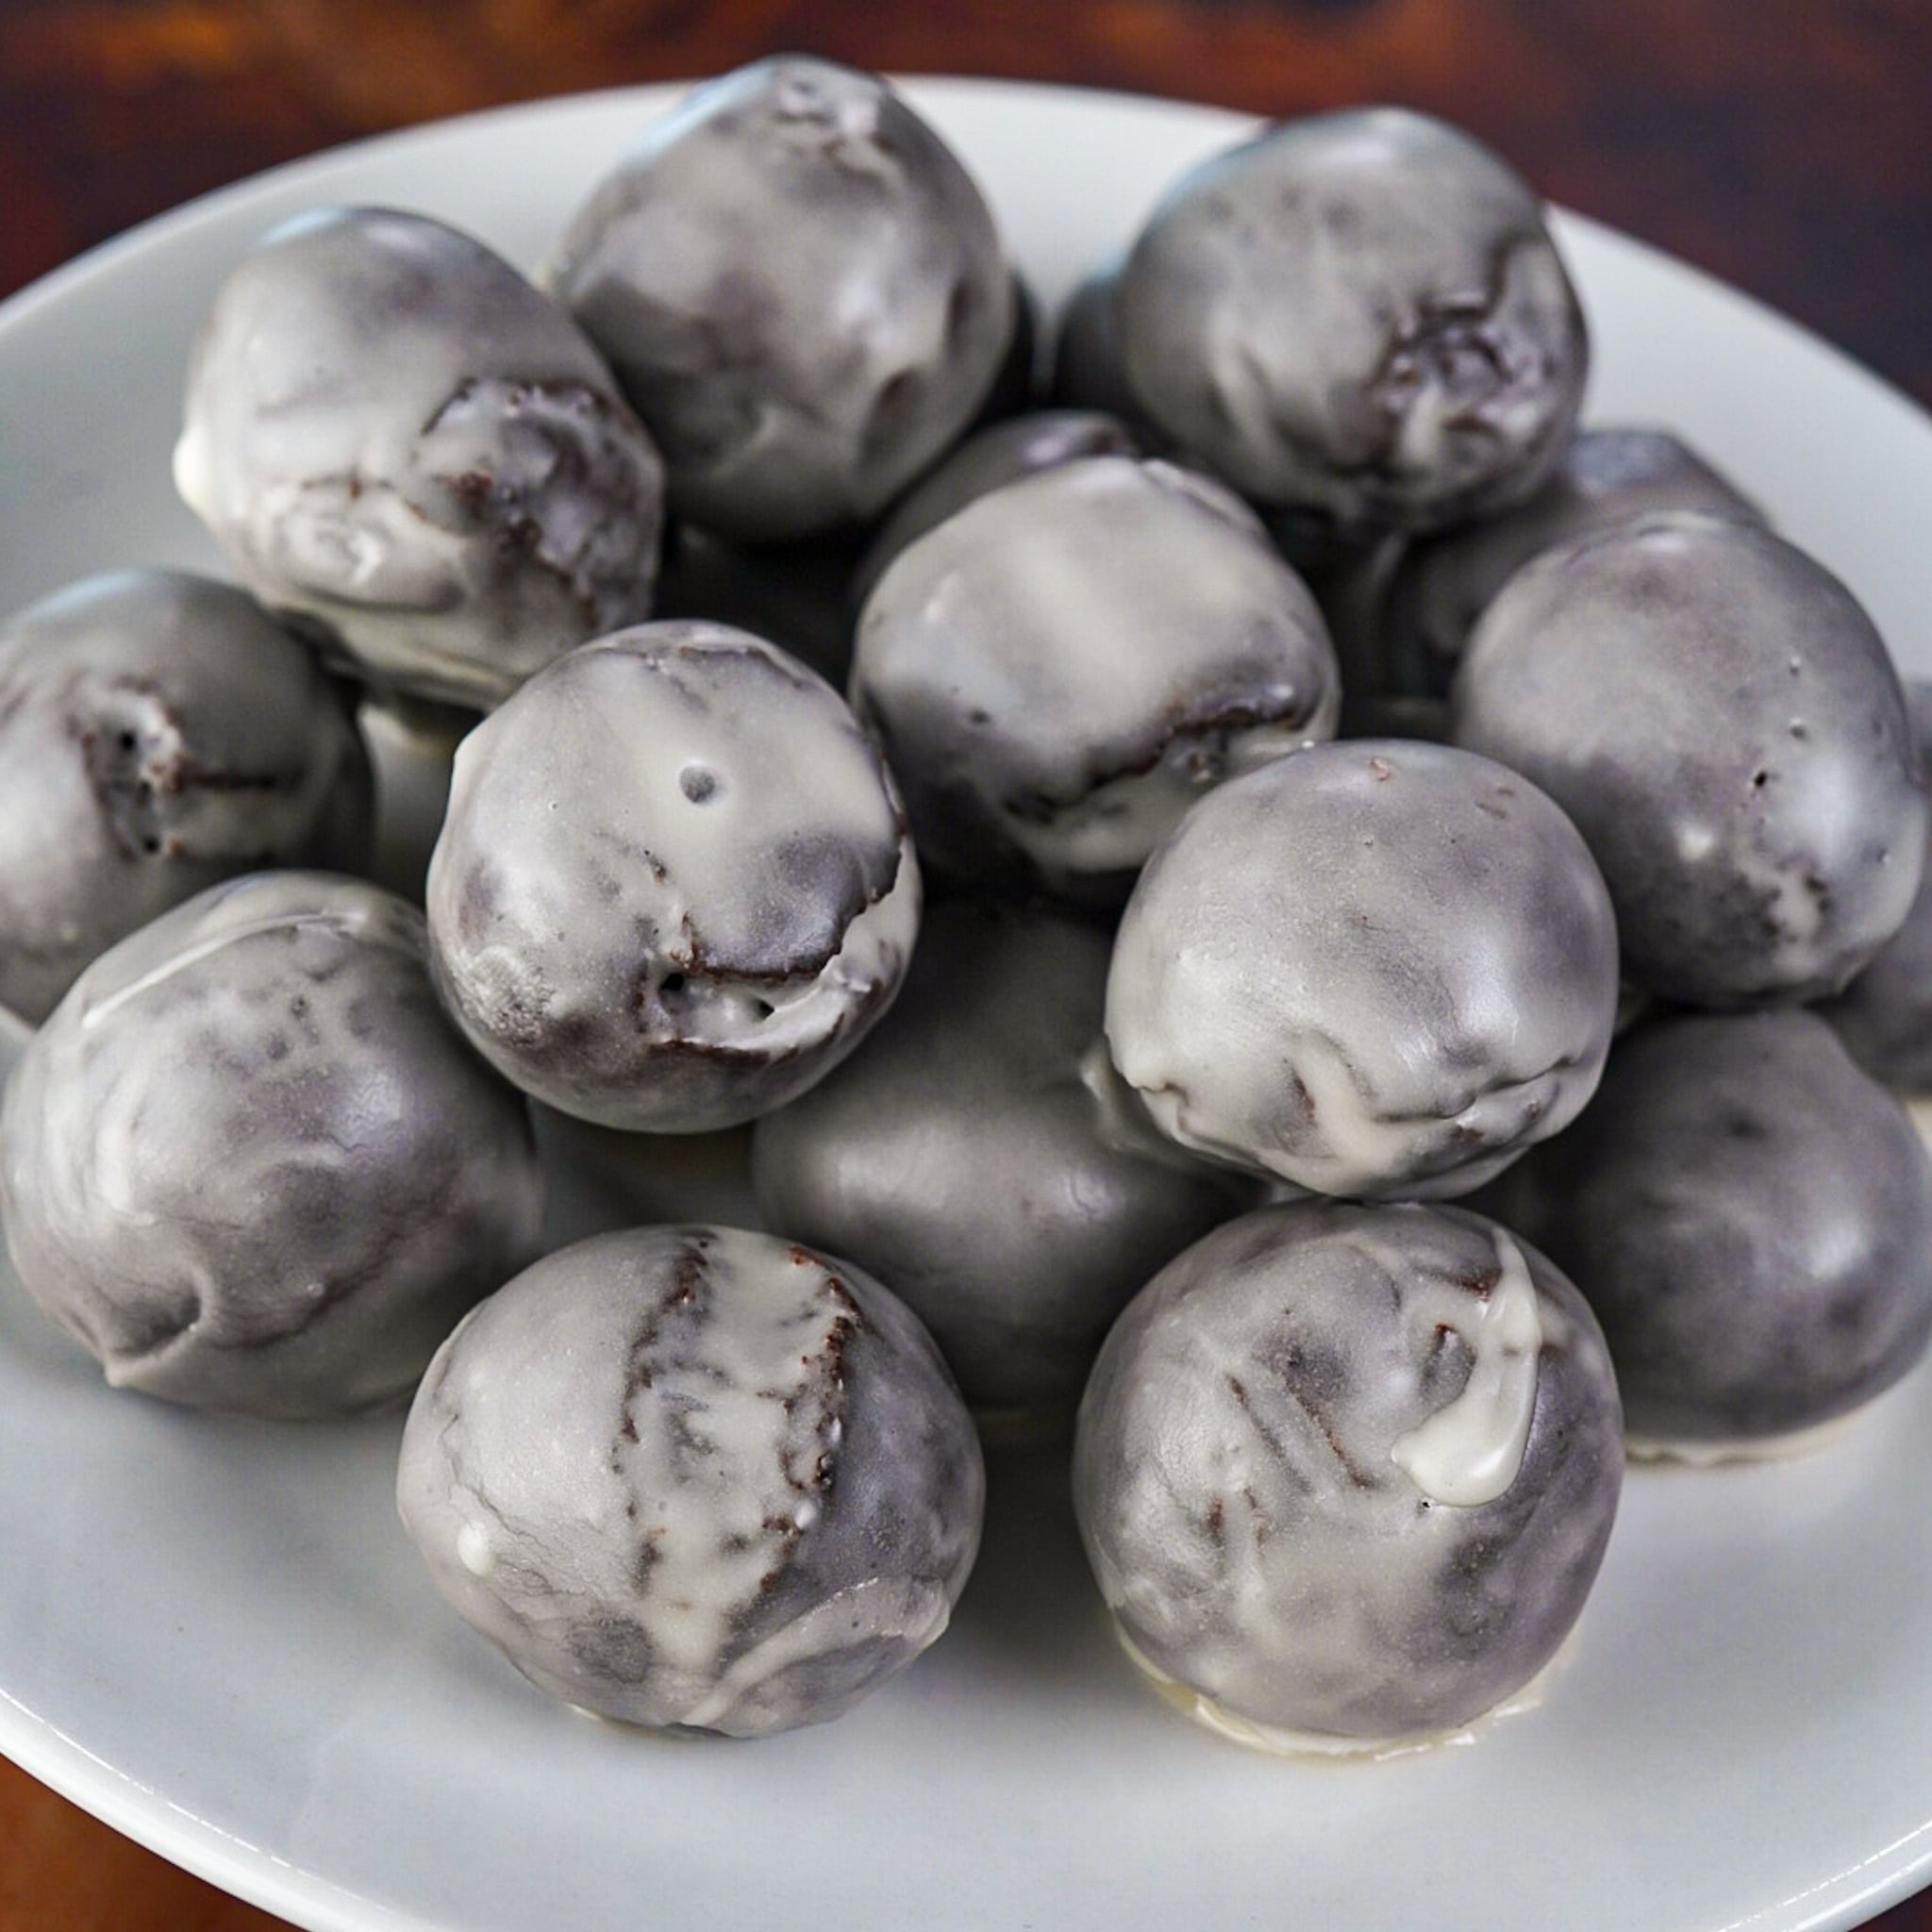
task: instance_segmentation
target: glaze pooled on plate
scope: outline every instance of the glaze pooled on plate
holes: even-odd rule
[[[1621,1419],[1608,1354],[1582,1297],[1546,1260],[1492,1222],[1459,1209],[1324,1204],[1271,1208],[1227,1224],[1170,1262],[1125,1311],[1105,1344],[1081,1407],[1073,1471],[1075,1511],[1100,1590],[1134,1653],[1207,1700],[1228,1730],[1294,1732],[1372,1747],[1465,1724],[1522,1689],[1550,1661],[1577,1620],[1614,1522],[1623,1469]]]
[[[608,1126],[689,1134],[740,1124],[800,1093],[853,1048],[891,1002],[911,955],[921,907],[920,873],[889,774],[841,699],[807,668],[760,640],[724,625],[666,621],[587,644],[541,673],[468,736],[457,752],[449,811],[429,869],[427,905],[437,982],[471,1041],[520,1088],[560,1110]]]
[[[87,578],[27,608],[0,628],[0,1003],[32,1023],[43,1019],[89,960],[154,917],[225,877],[276,864],[358,869],[369,854],[373,808],[371,767],[347,698],[327,680],[313,655],[236,588],[183,573],[132,569]]]
[[[985,494],[902,551],[880,578],[859,618],[851,685],[854,707],[876,732],[902,785],[923,857],[938,871],[1118,901],[1144,858],[1196,797],[1228,777],[1332,734],[1341,701],[1334,654],[1315,602],[1239,499],[1211,480],[1167,464],[1102,455],[1063,464]]]
[[[905,1667],[942,1633],[977,1553],[985,1484],[979,1446],[968,1414],[928,1335],[892,1295],[859,1271],[765,1235],[691,1224],[598,1236],[545,1258],[474,1311],[425,1374],[404,1436],[397,1485],[402,1520],[453,1606],[541,1689],[603,1716],[646,1725],[753,1736],[832,1719]]]
[[[1327,1194],[1424,1198],[1468,1192],[1574,1116],[1594,1091],[1614,1025],[1618,998],[1616,931],[1602,877],[1574,826],[1534,786],[1489,760],[1424,741],[1361,740],[1311,747],[1216,790],[1192,809],[1143,871],[1119,928],[1108,986],[1106,1031],[1114,1064],[1159,1128],[1183,1145]]]
[[[1632,1432],[1653,1443],[1698,1449],[1774,1441],[1845,1415],[1893,1385],[1924,1355],[1932,1327],[1932,1164],[1901,1104],[1858,1069],[1820,1017],[1798,1009],[1738,1015],[1682,1015],[1641,1024],[1615,1049],[1597,1097],[1576,1124],[1509,1174],[1494,1193],[1497,1206],[1569,1271],[1598,1314],[1612,1351]]]
[[[1639,518],[1543,552],[1513,576],[1480,621],[1455,682],[1455,740],[1519,770],[1568,811],[1594,853],[1612,894],[1628,977],[1665,998],[1706,1008],[1814,999],[1840,989],[1904,921],[1922,874],[1927,822],[1906,701],[1883,641],[1847,590],[1818,563],[1768,531],[1732,519],[1677,512]]]
[[[1577,413],[1589,360],[1584,320],[1534,191],[1493,154],[1460,130],[1415,112],[1375,108],[1289,121],[1198,166],[1169,190],[1126,256],[1107,314],[1122,375],[1136,406],[1176,447],[1262,505],[1316,515],[1347,532],[1435,529],[1498,510],[1531,494],[1557,461]],[[1103,326],[1084,354],[1105,370],[1108,333]]]
[[[679,515],[734,541],[768,541],[804,537],[870,519],[972,424],[997,375],[1014,327],[1015,288],[992,215],[973,180],[927,124],[882,79],[823,60],[785,56],[757,62],[700,87],[655,125],[571,221],[544,277],[601,348],[666,456],[672,504]]]
[[[1109,1136],[1106,1113],[1086,1084],[1085,1059],[1099,1035],[1109,944],[1102,930],[1057,912],[968,901],[939,908],[927,919],[903,996],[859,1053],[805,1097],[758,1122],[752,1172],[764,1222],[856,1260],[889,1282],[932,1330],[971,1403],[983,1410],[1040,1415],[1071,1410],[1108,1324],[1158,1263],[1253,1199],[1249,1184],[1167,1149],[1155,1154]]]
[[[217,885],[124,940],[87,969],[26,1048],[0,1106],[0,1212],[17,1274],[49,1317],[104,1362],[109,1382],[193,1406],[291,1418],[340,1414],[398,1396],[411,1385],[456,1319],[536,1255],[541,1225],[542,1180],[524,1104],[471,1056],[440,1009],[430,984],[422,915],[391,893],[330,874],[285,871]]]
[[[570,318],[479,242],[420,214],[352,208],[307,213],[276,228],[228,275],[203,326],[188,376],[184,429],[174,458],[177,487],[244,581],[274,610],[301,615],[358,675],[378,686],[484,709],[539,667],[583,640],[649,614],[663,508],[661,462],[592,346]]]

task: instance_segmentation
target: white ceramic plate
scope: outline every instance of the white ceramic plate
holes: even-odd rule
[[[393,1519],[394,1417],[343,1427],[268,1427],[192,1416],[108,1391],[7,1282],[0,1283],[0,1749],[112,1824],[228,1888],[309,1927],[440,1926],[473,1932],[741,1932],[781,1924],[810,1932],[1218,1932],[1294,1924],[1337,1932],[1797,1932],[1851,1925],[1932,1878],[1932,1379],[1913,1377],[1844,1442],[1800,1465],[1702,1474],[1636,1471],[1575,1658],[1544,1706],[1477,1744],[1377,1767],[1318,1767],[1258,1758],[1185,1724],[1139,1687],[1102,1627],[1051,1455],[996,1460],[986,1554],[947,1639],[915,1669],[838,1725],[741,1747],[669,1742],[593,1724],[543,1699],[444,1610]],[[117,561],[213,559],[167,481],[181,370],[194,326],[222,272],[271,221],[325,200],[408,204],[462,223],[526,264],[665,95],[630,92],[517,109],[406,134],[286,169],[193,206],[62,272],[0,310],[0,609]],[[1932,672],[1932,423],[1834,353],[1739,296],[1604,229],[1571,219],[1561,230],[1597,331],[1592,414],[1678,425],[1860,591],[1907,664]],[[1202,108],[1028,88],[948,82],[910,90],[984,176],[1024,267],[1051,299],[1129,230],[1166,179],[1244,125]]]

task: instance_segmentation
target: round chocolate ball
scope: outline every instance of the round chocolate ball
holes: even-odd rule
[[[1395,566],[1384,594],[1383,645],[1391,666],[1426,689],[1442,691],[1479,617],[1517,568],[1553,545],[1646,513],[1687,509],[1762,524],[1762,513],[1739,490],[1668,430],[1594,427],[1574,435],[1552,476],[1535,495],[1510,511],[1412,544]]]
[[[1612,1528],[1624,1472],[1621,1418],[1609,1357],[1584,1300],[1546,1259],[1492,1222],[1459,1209],[1323,1204],[1270,1208],[1227,1224],[1170,1262],[1129,1307],[1106,1341],[1080,1409],[1073,1475],[1075,1514],[1102,1593],[1133,1657],[1149,1673],[1190,1692],[1192,1715],[1248,1742],[1277,1748],[1370,1748],[1462,1726],[1523,1690],[1554,1657],[1581,1613]]]
[[[1577,413],[1589,360],[1584,319],[1533,190],[1469,135],[1419,113],[1377,108],[1289,121],[1194,169],[1169,190],[1121,268],[1111,316],[1121,372],[1139,408],[1183,452],[1260,504],[1316,513],[1348,531],[1430,530],[1494,512],[1531,495],[1557,462]]]
[[[1515,574],[1477,625],[1453,691],[1456,741],[1518,769],[1566,809],[1590,843],[1612,892],[1628,976],[1662,997],[1705,1008],[1815,999],[1842,988],[1903,923],[1922,875],[1927,824],[1906,702],[1883,642],[1851,594],[1824,567],[1768,531],[1735,520],[1679,512],[1635,519],[1548,550]]]
[[[1682,1015],[1645,1022],[1616,1047],[1598,1096],[1577,1124],[1509,1175],[1495,1196],[1503,1210],[1572,1274],[1600,1318],[1615,1360],[1631,1433],[1656,1446],[1690,1449],[1769,1444],[1850,1413],[1899,1379],[1924,1355],[1932,1327],[1932,1164],[1901,1104],[1858,1069],[1823,1020],[1799,1009],[1743,1014]]]
[[[611,1127],[687,1134],[735,1125],[796,1096],[845,1056],[891,1003],[912,951],[922,900],[918,865],[890,774],[844,703],[820,678],[773,645],[724,625],[666,622],[634,628],[583,646],[532,679],[464,740],[456,757],[449,811],[429,867],[427,901],[435,974],[451,1010],[475,1045],[514,1083],[558,1110]]]
[[[1188,815],[1144,870],[1119,927],[1107,991],[1106,1030],[1114,1064],[1160,1129],[1184,1145],[1329,1195],[1431,1198],[1470,1191],[1574,1117],[1596,1088],[1618,1008],[1617,940],[1607,893],[1587,848],[1561,810],[1515,773],[1455,748],[1415,741],[1355,740],[1307,749],[1217,790]]]
[[[429,980],[423,916],[395,896],[354,880],[291,870],[215,886],[121,941],[88,968],[25,1049],[0,1108],[0,1214],[18,1277],[50,1318],[102,1360],[109,1382],[196,1407],[293,1418],[347,1413],[406,1392],[458,1316],[536,1256],[541,1226],[542,1181],[525,1105],[470,1054],[441,1013]]]
[[[766,1236],[702,1224],[642,1228],[594,1238],[544,1258],[478,1307],[449,1339],[424,1378],[404,1436],[397,1481],[401,1518],[453,1607],[541,1688],[595,1714],[651,1726],[750,1737],[836,1718],[908,1665],[942,1633],[977,1553],[985,1479],[974,1425],[931,1340],[894,1296],[855,1268]]]
[[[30,1022],[43,1020],[86,964],[119,939],[218,881],[272,865],[358,869],[369,855],[373,808],[371,766],[346,696],[326,678],[311,653],[234,587],[183,573],[142,569],[91,576],[38,603],[0,627],[0,1003]]]
[[[1236,497],[1208,479],[1163,463],[1095,456],[1026,477],[981,497],[899,553],[859,616],[851,688],[855,707],[878,736],[901,783],[923,856],[939,870],[968,878],[1042,885],[1058,892],[1118,901],[1147,855],[1198,796],[1227,778],[1332,733],[1341,700],[1334,655],[1314,600]]]
[[[549,284],[596,341],[666,456],[671,501],[680,516],[735,541],[774,541],[870,520],[974,422],[1006,355],[1014,325],[1014,285],[992,216],[975,184],[934,132],[884,80],[822,60],[789,56],[758,62],[706,84],[656,124],[572,220],[546,275]]]
[[[649,613],[663,507],[658,456],[584,334],[558,307],[480,242],[421,214],[343,208],[302,215],[273,231],[223,283],[194,349],[175,469],[177,487],[247,585],[275,611],[297,615],[356,673],[376,686],[481,709],[497,702],[533,671],[583,640]]]
[[[808,1095],[758,1124],[752,1174],[764,1224],[851,1258],[892,1285],[930,1329],[975,1408],[1034,1415],[1071,1412],[1108,1325],[1159,1262],[1245,1205],[1252,1191],[1239,1176],[1122,1140],[1089,1085],[1089,1058],[1099,1039],[1109,941],[1102,930],[1048,910],[958,901],[929,916],[902,998],[865,1048]]]

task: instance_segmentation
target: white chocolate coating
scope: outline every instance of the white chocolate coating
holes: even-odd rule
[[[1030,877],[1057,891],[1119,898],[1148,854],[1195,799],[1221,781],[1332,734],[1341,701],[1335,657],[1315,602],[1239,500],[1208,480],[1164,464],[1106,455],[1070,462],[991,491],[905,548],[887,570],[860,614],[852,681],[853,705],[876,731],[902,783],[922,853],[935,867],[970,877]]]
[[[1075,1512],[1102,1594],[1139,1656],[1242,1724],[1379,1745],[1467,1724],[1530,1682],[1565,1641],[1595,1575],[1613,1521],[1623,1473],[1621,1416],[1607,1353],[1583,1299],[1548,1262],[1484,1218],[1456,1209],[1319,1204],[1267,1208],[1227,1224],[1172,1261],[1124,1312],[1103,1348],[1080,1412],[1073,1474]],[[1500,1407],[1486,1398],[1498,1382],[1512,1388]]]
[[[891,1003],[911,955],[922,903],[918,868],[889,774],[841,698],[803,665],[747,633],[695,622],[643,625],[586,645],[538,675],[466,739],[457,754],[449,814],[430,864],[427,898],[435,971],[452,1010],[477,1048],[525,1091],[564,1112],[609,1126],[689,1134],[740,1124],[801,1092],[848,1053]]]
[[[1439,528],[1498,509],[1531,494],[1558,458],[1578,408],[1589,358],[1583,318],[1532,189],[1472,137],[1422,114],[1380,108],[1289,121],[1193,170],[1171,189],[1126,257],[1110,306],[1121,371],[1136,405],[1178,449],[1260,503],[1321,514],[1346,530]]]
[[[0,628],[0,1002],[34,1023],[44,1018],[84,967],[113,942],[219,880],[276,864],[358,868],[369,852],[372,807],[371,766],[345,697],[326,678],[312,654],[236,588],[182,573],[138,569],[91,577],[42,601]]]
[[[1928,820],[1906,701],[1883,641],[1849,591],[1818,562],[1765,530],[1734,519],[1684,512],[1643,516],[1547,550],[1515,574],[1482,616],[1455,680],[1455,741],[1515,768],[1557,801],[1588,841],[1612,893],[1628,977],[1665,999],[1708,1008],[1815,999],[1841,989],[1907,919],[1924,867]]]
[[[287,871],[215,886],[120,942],[87,970],[27,1047],[0,1108],[0,1210],[18,1276],[51,1318],[104,1361],[109,1382],[196,1406],[276,1416],[325,1415],[367,1407],[406,1391],[459,1315],[534,1257],[541,1229],[542,1186],[525,1108],[470,1055],[441,1011],[429,982],[422,915],[381,890],[325,874]]]
[[[985,1480],[972,1424],[928,1336],[891,1295],[858,1271],[764,1235],[686,1224],[598,1237],[544,1259],[477,1309],[450,1339],[424,1379],[404,1439],[397,1483],[402,1519],[455,1607],[541,1687],[582,1707],[631,1723],[751,1735],[832,1719],[908,1664],[942,1632],[976,1554]]]
[[[1575,1115],[1594,1091],[1613,1030],[1618,998],[1616,935],[1605,885],[1574,826],[1531,785],[1487,760],[1422,741],[1364,740],[1313,747],[1219,789],[1194,808],[1144,870],[1119,928],[1108,982],[1106,1030],[1115,1065],[1160,1128],[1181,1143],[1329,1195],[1431,1197],[1469,1191]]]
[[[175,469],[177,487],[247,583],[273,609],[302,614],[364,678],[419,695],[486,708],[567,648],[649,613],[663,506],[658,456],[589,341],[568,316],[479,242],[424,216],[366,208],[315,211],[276,228],[222,284],[193,355]]]
[[[732,540],[774,542],[870,520],[971,424],[997,374],[1014,328],[1014,287],[992,215],[974,181],[928,125],[882,79],[822,60],[790,56],[759,61],[700,87],[655,125],[570,223],[544,277],[598,344],[665,454],[672,503],[681,516]]]

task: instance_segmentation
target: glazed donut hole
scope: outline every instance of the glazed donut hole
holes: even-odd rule
[[[1599,1095],[1578,1122],[1504,1178],[1491,1197],[1500,1211],[1569,1271],[1596,1311],[1614,1358],[1633,1441],[1643,1451],[1699,1459],[1772,1455],[1852,1414],[1899,1380],[1922,1358],[1932,1332],[1932,1164],[1901,1104],[1856,1066],[1829,1027],[1813,1013],[1781,1008],[1744,1015],[1672,1015],[1641,1024],[1614,1050]]]
[[[1457,1208],[1325,1204],[1268,1208],[1227,1224],[1173,1259],[1133,1302],[1108,1336],[1081,1406],[1074,1448],[1074,1496],[1080,1532],[1120,1638],[1140,1669],[1209,1728],[1263,1749],[1372,1753],[1460,1730],[1525,1690],[1557,1654],[1580,1613],[1610,1535],[1624,1472],[1618,1391],[1602,1338],[1584,1300],[1544,1257],[1493,1223]]]
[[[629,629],[580,648],[535,677],[468,736],[457,753],[449,811],[430,863],[426,901],[437,985],[472,1044],[523,1091],[565,1113],[609,1127],[691,1134],[736,1125],[800,1093],[854,1047],[893,999],[910,956],[921,906],[919,869],[890,775],[841,698],[802,664],[751,635],[719,625],[665,622]]]
[[[120,941],[87,969],[27,1045],[0,1107],[0,1213],[17,1276],[46,1315],[103,1362],[109,1382],[195,1407],[289,1418],[336,1416],[406,1395],[454,1321],[538,1253],[543,1189],[525,1108],[462,1044],[433,994],[422,914],[379,889],[328,874],[294,871],[253,875],[209,889]]]
[[[935,870],[959,877],[1118,903],[1145,858],[1193,800],[1224,779],[1331,734],[1340,701],[1335,658],[1316,605],[1238,499],[1210,480],[1166,464],[1101,455],[1061,463],[984,494],[901,550],[882,575],[859,616],[851,688],[855,708],[876,734],[902,784],[922,854]]]
[[[273,864],[358,870],[371,850],[372,767],[347,698],[307,648],[239,589],[187,573],[144,569],[102,574],[69,586],[0,625],[0,1004],[31,1024],[44,1020],[85,966],[117,941],[213,884]]]
[[[297,620],[344,667],[377,689],[480,710],[501,701],[524,677],[580,641],[649,614],[662,519],[663,466],[595,350],[571,318],[479,242],[422,214],[338,208],[301,215],[271,232],[221,284],[193,352],[174,469],[177,488],[245,584],[275,612]]]
[[[834,1719],[908,1665],[942,1633],[977,1554],[985,1489],[979,1443],[950,1375],[923,1328],[890,1293],[859,1271],[774,1237],[703,1224],[607,1234],[548,1256],[486,1301],[450,1337],[423,1380],[404,1435],[396,1490],[403,1522],[451,1605],[541,1689],[594,1714],[655,1728],[749,1737]]]

